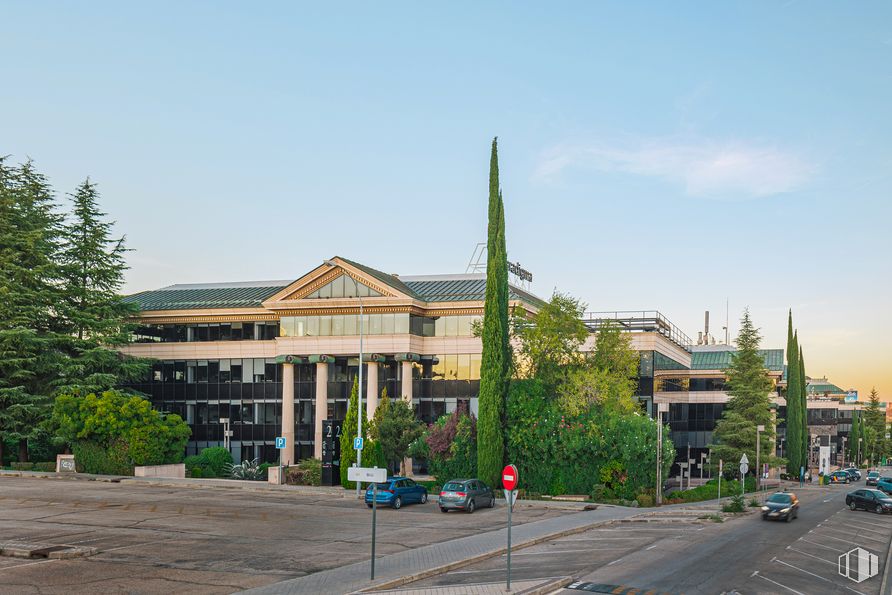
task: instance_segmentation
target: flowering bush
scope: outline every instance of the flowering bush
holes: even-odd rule
[[[426,448],[430,472],[441,484],[451,479],[460,478],[475,477],[477,472],[476,418],[468,412],[463,406],[459,406],[452,414],[443,416],[429,427],[423,438]],[[413,454],[425,449],[416,446],[412,450]]]

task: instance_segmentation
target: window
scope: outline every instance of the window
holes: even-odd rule
[[[354,279],[348,279],[346,275],[342,274],[323,286],[308,295],[304,299],[356,298],[358,289],[358,295],[362,297],[374,297],[381,296],[382,294],[362,283],[358,282],[354,283]]]

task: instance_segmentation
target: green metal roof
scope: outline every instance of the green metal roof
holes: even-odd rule
[[[453,278],[443,279],[418,279],[406,278],[406,284],[423,300],[429,302],[475,301],[485,301],[486,279],[483,275],[469,275],[461,276],[457,275]],[[545,302],[539,298],[519,288],[509,285],[509,299],[519,300],[535,306],[542,306]]]
[[[808,380],[806,389],[807,393],[817,393],[844,394],[849,391],[844,390],[832,383],[822,380],[814,382]]]
[[[123,301],[137,304],[141,310],[178,310],[259,307],[263,301],[288,285],[286,280],[271,284],[231,283],[199,285],[176,285],[156,290],[146,291],[126,296]]]
[[[729,367],[731,364],[732,355],[737,351],[731,350],[698,351],[696,350],[692,352],[692,357],[691,370],[723,370]],[[759,354],[763,357],[766,368],[771,371],[782,371],[784,366],[784,349],[770,349],[768,350],[759,350]]]

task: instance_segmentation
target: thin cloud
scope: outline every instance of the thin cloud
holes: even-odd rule
[[[689,196],[722,199],[754,198],[794,191],[806,184],[814,168],[799,156],[773,147],[737,142],[719,143],[710,141],[690,142],[656,140],[641,143],[637,146],[585,145],[560,145],[544,152],[534,172],[534,179],[549,182],[570,168],[592,169],[604,172],[620,172],[664,179],[672,183],[681,185]]]

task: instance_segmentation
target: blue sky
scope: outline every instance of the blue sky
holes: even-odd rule
[[[335,253],[401,275],[463,272],[476,242],[484,240],[489,142],[498,134],[510,256],[534,273],[534,291],[546,297],[555,287],[583,299],[593,309],[659,309],[694,337],[708,308],[718,331],[728,297],[733,322],[747,304],[770,346],[783,347],[786,311],[791,306],[805,347],[807,371],[866,392],[874,384],[892,400],[892,372],[887,364],[892,315],[889,311],[892,137],[892,7],[879,3],[787,2],[691,3],[455,3],[434,7],[415,3],[265,4],[260,8],[243,3],[5,3],[0,26],[4,90],[0,95],[0,151],[18,161],[30,156],[63,193],[89,174],[99,185],[105,207],[133,249],[127,289],[133,291],[181,282],[295,278]]]

